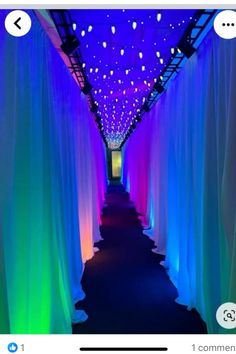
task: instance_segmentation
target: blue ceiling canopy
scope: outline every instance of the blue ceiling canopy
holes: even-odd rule
[[[95,103],[98,107],[98,114],[101,118],[101,127],[109,148],[116,149],[120,147],[146,99],[152,90],[154,84],[158,81],[163,70],[176,51],[176,47],[190,23],[194,23],[197,10],[77,10],[70,10],[74,31],[79,39],[82,64],[84,70],[92,87],[92,93]]]

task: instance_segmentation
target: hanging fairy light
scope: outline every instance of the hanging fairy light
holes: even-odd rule
[[[72,25],[73,30],[76,31],[77,27],[77,24],[74,22]]]
[[[122,48],[120,52],[121,56],[123,56],[125,51],[124,52],[124,48]]]
[[[93,26],[91,25],[89,25],[88,30],[88,32],[91,32],[93,30]]]
[[[105,49],[107,46],[107,42],[105,41],[103,41],[102,44]]]
[[[157,22],[160,22],[162,17],[162,16],[161,12],[158,12],[157,15]]]
[[[142,59],[143,57],[143,52],[141,50],[139,53],[139,58]]]
[[[175,48],[172,47],[171,49],[171,53],[174,54],[175,52]]]
[[[115,26],[113,25],[112,24],[111,29],[112,33],[115,34],[116,30]]]
[[[157,51],[156,54],[156,55],[159,59],[161,55],[159,51]]]
[[[136,30],[137,26],[137,22],[134,20],[132,24],[133,31],[134,30]]]
[[[81,32],[81,36],[84,37],[86,33],[85,30],[82,30]]]

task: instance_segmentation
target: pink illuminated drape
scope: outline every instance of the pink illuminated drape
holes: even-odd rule
[[[81,119],[77,132],[78,136],[77,147],[77,167],[79,172],[78,177],[79,212],[79,222],[81,242],[82,252],[82,258],[84,262],[93,257],[94,253],[93,244],[101,239],[99,227],[100,223],[100,218],[106,187],[106,173],[105,150],[99,131],[95,124],[91,113],[89,113],[86,119]],[[82,110],[88,113],[88,105],[87,100],[83,97],[82,104]]]

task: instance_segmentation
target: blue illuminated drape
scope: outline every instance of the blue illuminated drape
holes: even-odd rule
[[[14,38],[7,34],[4,27],[4,18],[6,14],[3,10],[0,15],[0,55],[1,59],[0,74],[0,139],[1,143],[0,156],[0,244],[1,254],[0,269],[1,273],[0,326],[0,333],[71,333],[71,326],[74,310],[74,303],[84,297],[80,282],[83,270],[83,265],[81,251],[88,238],[98,239],[99,213],[102,203],[102,198],[97,188],[99,178],[102,192],[105,187],[105,162],[104,146],[87,104],[86,98],[80,94],[80,90],[64,63],[31,12],[30,15],[33,21],[31,32],[23,38]],[[81,209],[86,211],[86,221],[90,226],[91,234],[84,235],[84,215]],[[93,239],[89,244],[91,257],[93,254]],[[91,207],[94,202],[96,207]],[[97,160],[94,164],[95,155]]]
[[[235,85],[236,75],[236,42],[220,39],[212,30],[192,58],[188,60],[184,68],[174,80],[153,110],[145,116],[135,132],[128,141],[124,149],[123,180],[132,192],[133,198],[138,206],[141,199],[146,201],[146,210],[142,210],[146,217],[152,230],[147,232],[156,242],[158,252],[166,254],[165,266],[171,279],[177,288],[179,296],[177,301],[191,308],[196,308],[206,322],[209,333],[235,333],[235,330],[227,331],[221,328],[216,322],[215,315],[218,306],[227,301],[235,302],[236,296],[236,191],[235,187],[236,175],[236,93]],[[146,169],[144,181],[137,167]],[[142,143],[145,150],[140,157],[139,153]]]

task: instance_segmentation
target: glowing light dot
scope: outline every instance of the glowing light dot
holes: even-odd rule
[[[112,69],[110,72],[110,75],[113,75],[114,73],[114,71]]]
[[[124,54],[124,49],[122,48],[120,52],[121,56],[125,55]]]
[[[113,25],[111,28],[112,33],[115,34],[116,30],[115,26]]]
[[[145,72],[146,68],[143,64],[142,69],[143,72],[144,70]]]
[[[161,57],[160,62],[162,65],[164,62],[164,61]]]
[[[140,50],[139,54],[139,58],[142,59],[143,58],[143,54]]]
[[[107,46],[107,42],[105,41],[104,40],[102,44],[105,49]]]
[[[175,48],[172,47],[171,49],[171,53],[174,54],[175,52]]]
[[[88,30],[88,32],[91,32],[93,30],[93,26],[91,25],[89,25]]]
[[[160,54],[161,55],[159,51],[157,51],[156,54],[157,57],[160,58]]]
[[[81,36],[84,37],[86,33],[85,30],[82,30],[81,32]]]
[[[137,22],[135,21],[133,21],[132,26],[133,29],[135,30],[137,27]]]
[[[161,12],[158,12],[157,15],[157,21],[160,22],[162,17],[162,16]]]
[[[74,23],[72,25],[73,30],[76,31],[77,27],[77,25],[78,24]]]

